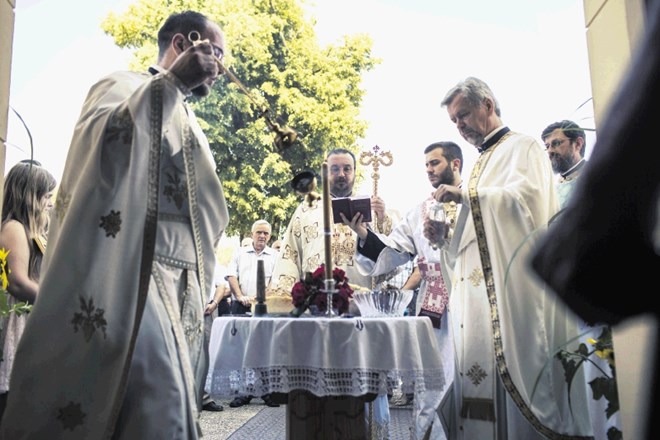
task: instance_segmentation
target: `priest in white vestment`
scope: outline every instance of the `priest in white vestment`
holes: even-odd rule
[[[324,261],[324,247],[323,200],[319,198],[309,203],[306,199],[297,207],[282,238],[281,252],[276,259],[269,291],[274,294],[290,297],[292,286],[304,278],[307,272],[313,273]],[[332,240],[332,265],[345,271],[350,284],[355,287],[369,290],[373,288],[371,276],[366,276],[359,271],[355,261],[356,235],[349,227],[341,223],[331,224]],[[348,197],[352,195],[354,183],[356,162],[353,153],[344,149],[335,149],[328,153],[329,185],[331,197]],[[386,234],[391,231],[393,222],[391,214],[387,212],[384,202],[378,196],[371,199],[371,205],[376,218],[383,220],[378,223],[374,222],[374,226],[377,230]]]
[[[455,415],[453,409],[452,395],[448,391],[454,376],[454,350],[446,310],[451,288],[451,274],[453,263],[447,252],[447,245],[436,247],[424,235],[424,226],[436,202],[432,195],[412,210],[397,224],[389,235],[379,234],[368,229],[358,218],[345,220],[345,224],[349,225],[357,234],[359,238],[355,257],[360,269],[367,275],[374,276],[388,272],[416,258],[422,280],[416,303],[416,315],[428,316],[433,324],[443,365],[446,387],[441,395],[430,393],[417,393],[415,402],[416,438],[441,439],[451,438],[450,434],[455,427]],[[460,147],[452,142],[436,142],[424,148],[427,177],[435,190],[441,185],[460,186],[463,157]],[[448,236],[441,239],[450,241],[459,208],[454,202],[443,203],[447,222],[450,226]]]
[[[555,186],[560,204],[560,211],[552,222],[564,211],[587,162],[584,157],[586,148],[586,140],[585,131],[575,122],[568,120],[561,120],[548,125],[541,133],[541,139],[545,145],[548,156],[557,179]],[[609,432],[616,430],[621,431],[620,410],[611,415],[609,398],[602,397],[599,392],[593,392],[590,401],[590,413],[596,440],[608,440]],[[580,366],[584,369],[586,383],[589,387],[600,388],[603,379],[611,377],[613,381],[612,399],[618,399],[615,372],[610,366],[607,359],[602,359],[594,353]],[[594,321],[589,323],[580,319],[580,339],[567,348],[571,352],[577,351],[580,343],[592,351],[594,346],[591,341],[599,341],[604,331],[611,335],[611,328],[601,321]]]
[[[0,439],[195,439],[201,436],[198,418],[208,361],[204,343],[204,308],[213,276],[214,250],[229,219],[224,197],[208,142],[185,99],[190,95],[207,96],[220,71],[216,58],[224,54],[224,38],[219,27],[202,15],[190,11],[170,16],[158,33],[159,61],[148,73],[118,72],[105,77],[91,88],[76,126],[51,222],[49,240],[39,294],[18,349],[6,411],[0,427]],[[195,45],[186,37],[195,30],[204,41]]]
[[[307,272],[313,273],[324,261],[325,251],[324,247],[323,200],[319,198],[309,203],[306,199],[297,207],[283,237],[281,250],[276,259],[269,289],[270,294],[290,299],[293,285],[304,278]],[[332,224],[332,265],[345,271],[349,283],[355,288],[370,290],[374,287],[372,277],[363,275],[358,269],[354,257],[356,245],[356,234],[347,226],[341,223]],[[355,177],[356,160],[354,154],[346,149],[338,148],[330,151],[326,157],[328,165],[328,180],[331,197],[348,197],[352,195]],[[373,427],[375,439],[388,439],[389,421],[389,411],[387,395],[379,395],[373,403],[375,426]],[[384,201],[378,197],[372,197],[371,206],[378,220],[374,226],[387,233],[392,229],[392,217],[386,210]]]
[[[579,177],[584,169],[585,164],[586,138],[584,130],[575,122],[568,120],[561,120],[548,125],[541,133],[541,138],[544,144],[554,172],[557,178],[556,185],[557,194],[559,201],[560,209],[564,209]]]
[[[458,438],[467,440],[566,439],[592,438],[592,431],[586,401],[586,390],[579,370],[569,389],[561,362],[555,356],[558,349],[579,335],[576,317],[553,295],[547,293],[529,270],[527,256],[537,233],[544,229],[558,208],[550,162],[539,143],[529,136],[513,132],[502,124],[499,106],[489,87],[480,79],[468,78],[450,90],[442,102],[463,138],[479,149],[480,155],[465,186],[441,186],[435,197],[440,201],[462,203],[461,218],[456,226],[462,233],[454,235],[456,257],[449,308],[457,359],[456,392],[459,415]]]

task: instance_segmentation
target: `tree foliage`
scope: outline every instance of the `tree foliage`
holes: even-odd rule
[[[203,2],[192,0],[138,0],[122,14],[110,14],[102,23],[103,30],[114,38],[116,45],[133,51],[132,69],[143,70],[157,60],[157,30],[170,13],[191,9],[203,13],[219,24],[224,32],[228,51],[224,62],[250,93],[251,99],[225,75],[219,80],[210,96],[192,103],[209,140],[217,165],[217,173],[223,184],[230,212],[229,234],[246,235],[255,220],[264,218],[272,224],[275,237],[282,232],[300,199],[291,189],[290,180],[298,172],[308,169],[318,171],[328,150],[340,147],[358,152],[357,140],[364,136],[368,124],[359,118],[359,108],[365,91],[360,88],[362,74],[372,69],[379,62],[371,54],[372,40],[366,35],[345,36],[342,42],[321,47],[317,40],[313,19],[307,15],[302,0],[212,0]],[[298,142],[279,153],[272,147],[273,136],[262,115],[265,110],[277,124],[290,127],[298,132]]]

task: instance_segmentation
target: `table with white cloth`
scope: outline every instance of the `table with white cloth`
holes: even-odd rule
[[[442,367],[436,340],[430,320],[424,317],[348,318],[303,317],[295,318],[274,316],[256,317],[223,316],[214,319],[209,346],[210,361],[206,389],[214,396],[231,397],[243,395],[260,396],[271,393],[284,393],[287,397],[287,439],[300,438],[313,429],[316,438],[336,438],[331,436],[317,437],[330,430],[347,429],[352,433],[344,432],[341,438],[365,438],[364,396],[391,393],[397,387],[404,393],[414,393],[412,437],[421,439],[439,402],[444,383]],[[339,422],[338,416],[346,419]]]

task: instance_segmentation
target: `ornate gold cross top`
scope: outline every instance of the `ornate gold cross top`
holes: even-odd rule
[[[372,173],[371,175],[373,183],[373,187],[372,196],[377,196],[379,173],[379,169],[380,165],[389,166],[393,163],[393,157],[390,151],[382,151],[378,145],[375,145],[372,149],[373,152],[363,151],[360,154],[359,160],[360,164],[367,166],[372,164]]]

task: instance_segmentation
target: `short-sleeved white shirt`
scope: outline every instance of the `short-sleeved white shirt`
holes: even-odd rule
[[[211,288],[210,287],[209,301],[213,300],[215,295],[216,288],[221,285],[229,287],[228,283],[225,278],[225,275],[227,268],[220,265],[216,259],[214,271],[213,282]]]
[[[242,294],[248,297],[256,297],[257,289],[257,260],[264,260],[264,270],[266,287],[269,284],[273,270],[275,258],[277,251],[267,245],[259,255],[252,245],[237,249],[227,269],[225,276],[225,280],[230,276],[237,277]]]

